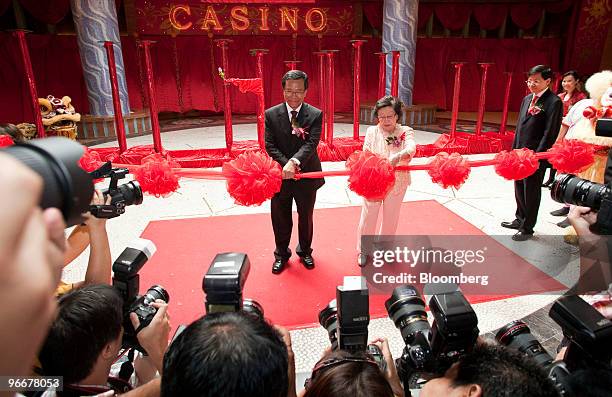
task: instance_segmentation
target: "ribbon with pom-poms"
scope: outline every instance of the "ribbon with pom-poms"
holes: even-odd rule
[[[157,152],[143,158],[141,165],[133,170],[134,177],[139,183],[143,192],[159,197],[167,197],[179,188],[178,176],[174,174],[172,168],[179,168],[179,165],[171,160],[170,156],[165,157]]]
[[[282,171],[279,163],[260,152],[245,152],[233,160],[223,163],[222,172],[227,181],[227,191],[237,204],[248,206],[259,205],[271,198],[280,191],[282,180]]]
[[[463,184],[470,174],[471,168],[467,160],[458,153],[449,154],[445,152],[439,152],[429,164],[431,168],[427,171],[435,184],[436,182],[444,188],[451,186],[457,189]]]
[[[497,154],[494,159],[496,162],[494,166],[495,172],[499,175],[508,180],[518,180],[526,178],[536,172],[539,166],[539,162],[533,151],[525,148],[508,151],[503,151]]]
[[[368,151],[357,151],[350,155],[346,162],[346,167],[350,172],[349,181],[349,188],[356,193],[365,198],[373,201],[382,200],[393,186],[395,182],[395,174],[393,168],[387,159]]]
[[[548,160],[557,171],[561,173],[567,173],[574,174],[582,171],[589,167],[594,161],[594,146],[590,144],[574,139],[569,139],[554,144],[548,151],[549,155]]]

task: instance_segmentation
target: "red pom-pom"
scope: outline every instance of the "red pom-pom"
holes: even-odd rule
[[[548,151],[549,155],[548,160],[557,171],[561,173],[567,173],[574,174],[582,171],[589,167],[594,161],[594,147],[587,143],[573,139],[557,142]]]
[[[508,180],[519,180],[529,176],[536,172],[539,166],[539,163],[533,151],[525,148],[508,151],[503,151],[497,154],[494,159],[496,163],[494,167],[497,174]]]
[[[598,112],[597,108],[596,108],[593,106],[587,106],[583,111],[583,116],[588,119],[591,119],[596,117]]]
[[[103,162],[98,152],[95,151],[91,151],[88,147],[84,146],[84,152],[82,156],[79,161],[80,167],[87,172],[93,171],[97,169],[101,166]]]
[[[458,189],[463,184],[470,174],[470,166],[467,160],[458,153],[449,154],[445,152],[439,152],[429,164],[430,168],[428,172],[433,182],[438,184],[445,188],[452,186]]]
[[[10,146],[14,144],[14,142],[11,136],[9,135],[0,135],[0,147],[6,147]]]
[[[259,205],[271,198],[281,189],[282,177],[282,171],[279,163],[262,153],[258,152],[249,151],[242,154],[233,160],[223,164],[222,171],[227,181],[227,191],[237,204],[248,206]]]
[[[160,154],[156,153],[143,158],[141,166],[136,169],[133,173],[135,179],[139,182],[143,192],[154,195],[156,197],[166,197],[177,190],[179,187],[178,178],[172,170],[173,166],[177,168],[178,164],[171,161]]]
[[[395,182],[395,174],[393,168],[387,159],[377,155],[368,151],[356,151],[350,155],[346,162],[346,167],[350,172],[349,181],[349,188],[356,193],[368,200],[383,200]]]

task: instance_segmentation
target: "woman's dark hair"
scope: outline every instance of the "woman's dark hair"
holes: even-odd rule
[[[339,350],[329,354],[320,361],[337,359],[340,363],[326,367],[322,367],[313,373],[313,376],[303,397],[325,397],[329,396],[340,397],[368,397],[372,396],[383,397],[393,397],[394,395],[391,387],[381,371],[376,364],[369,362],[365,353],[352,354],[345,351]],[[361,358],[365,360],[361,361],[350,361],[342,362],[342,359],[350,359],[352,358]]]
[[[573,70],[569,70],[562,75],[562,79],[568,76],[572,76],[577,82],[582,80],[581,79],[580,76],[577,71]]]
[[[381,98],[377,101],[373,109],[373,113],[375,117],[378,117],[378,112],[381,108],[388,107],[392,107],[397,116],[401,118],[402,110],[402,101],[397,98],[389,95]]]

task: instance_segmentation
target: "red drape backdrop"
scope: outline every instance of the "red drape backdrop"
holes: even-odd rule
[[[414,103],[435,103],[440,108],[451,109],[453,84],[452,61],[465,61],[469,63],[464,67],[460,111],[476,111],[478,101],[480,73],[476,63],[487,61],[496,63],[489,71],[487,111],[500,111],[503,105],[504,71],[512,71],[514,75],[510,104],[510,109],[516,111],[525,92],[523,73],[535,64],[547,63],[558,71],[560,41],[556,39],[508,39],[418,38],[417,45],[414,95]],[[207,36],[185,36],[180,38],[156,37],[151,52],[156,79],[155,86],[160,111],[185,111],[193,109],[215,111],[222,111],[222,82],[216,71],[221,62],[219,51]],[[70,96],[77,111],[83,114],[88,113],[87,95],[75,36],[27,35],[39,95]],[[282,61],[293,58],[292,39],[280,40],[274,37],[245,37],[230,43],[230,66],[226,77],[255,78],[255,57],[247,55],[250,48],[268,48],[271,52],[264,56],[266,106],[282,101],[280,79],[286,68]],[[17,43],[9,33],[0,33],[0,87],[0,122],[21,122],[33,120],[27,96],[27,89]],[[321,49],[340,49],[338,59],[352,59],[352,48],[347,38],[325,37],[298,37],[295,46],[297,59],[303,61],[299,66],[311,76],[307,100],[317,107],[319,94],[317,58],[311,52]],[[123,52],[131,109],[144,108],[143,77],[139,69],[138,53],[133,37],[122,37]],[[381,49],[381,39],[370,39],[363,46],[361,101],[375,101],[378,82],[378,57],[373,53]],[[336,111],[352,112],[352,62],[336,62]],[[252,96],[241,94],[233,86],[233,112],[238,113],[255,113],[256,103]]]

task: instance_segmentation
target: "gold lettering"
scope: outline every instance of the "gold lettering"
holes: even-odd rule
[[[318,8],[312,8],[306,13],[305,20],[308,29],[314,32],[320,32],[326,28],[327,20],[326,14],[324,13],[322,9]],[[315,26],[313,22],[313,17],[316,13],[320,21],[318,26]]]
[[[248,16],[248,10],[246,6],[236,6],[231,9],[231,25],[233,30],[244,31],[249,28],[250,22]]]
[[[288,29],[286,23],[288,22],[294,32],[297,32],[298,26],[298,20],[297,16],[298,8],[293,8],[289,9],[286,7],[280,7],[281,24],[280,31],[287,31]]]
[[[268,20],[269,8],[267,7],[260,7],[259,9],[261,13],[261,26],[259,27],[260,31],[269,31],[270,29],[268,24]]]
[[[210,5],[207,7],[205,15],[203,19],[201,29],[204,30],[209,31],[210,29],[209,25],[212,25],[213,30],[222,30],[221,24],[213,7]]]
[[[180,23],[177,18],[177,14],[180,12],[183,12],[191,17],[191,10],[189,5],[176,5],[171,8],[169,15],[169,20],[173,28],[180,31],[187,30],[192,26],[192,22],[188,22],[184,24]]]

